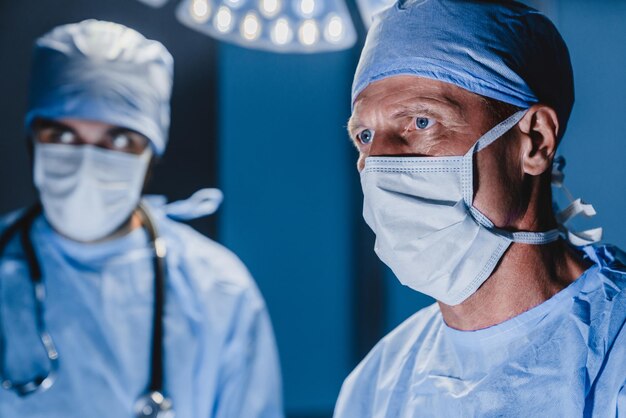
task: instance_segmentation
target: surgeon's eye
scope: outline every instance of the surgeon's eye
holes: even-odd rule
[[[67,131],[65,131],[60,134],[58,138],[58,142],[64,144],[69,144],[67,145],[74,144],[76,141],[76,136],[73,132]]]
[[[131,143],[131,141],[129,137],[125,134],[118,134],[113,137],[112,141],[112,147],[113,149],[122,151],[126,150],[130,147]]]
[[[424,130],[429,128],[433,126],[436,122],[434,119],[423,117],[417,117],[415,120],[415,127],[420,130]]]
[[[147,147],[149,142],[147,138],[137,132],[125,129],[116,129],[108,134],[108,140],[102,143],[101,146],[110,150],[134,154],[141,154]]]
[[[109,133],[108,140],[102,146],[111,150],[116,151],[125,152],[131,154],[141,154],[148,147],[149,143],[148,138],[137,132],[122,128],[120,129],[116,129]]]
[[[365,129],[356,135],[357,140],[361,143],[365,145],[369,144],[373,141],[374,137],[374,131],[369,129]]]
[[[56,127],[45,127],[47,128],[38,129],[34,135],[36,140],[42,143],[72,145],[77,144],[79,140],[74,132]]]

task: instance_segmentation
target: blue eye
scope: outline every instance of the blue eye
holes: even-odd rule
[[[373,131],[369,129],[366,129],[357,134],[357,138],[361,143],[366,145],[367,144],[371,143],[374,138],[374,131]]]
[[[424,130],[432,126],[436,123],[435,120],[424,117],[417,117],[415,120],[415,125],[417,129]]]

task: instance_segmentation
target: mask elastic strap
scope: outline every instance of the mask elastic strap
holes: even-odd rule
[[[520,122],[526,113],[526,108],[515,113],[494,127],[478,139],[473,147],[467,152],[463,158],[463,165],[462,184],[464,196],[464,200],[470,209],[470,213],[477,222],[488,230],[513,242],[536,245],[546,244],[558,240],[560,235],[559,231],[556,229],[544,232],[532,232],[528,231],[512,232],[503,230],[496,227],[488,218],[472,205],[473,201],[473,162],[474,154],[484,149],[500,138]]]
[[[560,238],[560,233],[558,229],[554,229],[544,232],[528,232],[524,231],[520,232],[512,232],[497,230],[493,231],[504,236],[509,236],[512,241],[518,243],[528,244],[535,245],[541,245],[550,243],[556,241]]]
[[[512,115],[497,125],[489,131],[479,138],[474,147],[474,154],[482,150],[488,146],[501,137],[519,123],[526,113],[528,109],[524,109],[517,112]]]
[[[560,237],[560,233],[558,229],[554,229],[544,232],[535,232],[527,231],[511,232],[497,228],[490,220],[477,209],[474,206],[470,207],[470,211],[473,217],[479,224],[495,234],[506,238],[513,242],[526,244],[539,245],[545,244],[556,241]]]
[[[494,142],[501,137],[516,125],[523,118],[527,111],[526,109],[515,113],[491,129],[478,139],[474,145],[463,157],[462,178],[461,178],[463,194],[464,199],[468,207],[472,208],[473,198],[473,162],[474,154],[482,150]]]

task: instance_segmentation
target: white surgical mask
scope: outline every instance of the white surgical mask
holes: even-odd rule
[[[489,219],[472,206],[473,196],[473,156],[503,135],[520,121],[526,112],[521,111],[499,124],[480,138],[464,156],[442,157],[368,157],[361,173],[361,181],[364,194],[364,218],[376,235],[375,251],[381,260],[388,265],[403,284],[449,305],[457,305],[474,293],[490,275],[511,243],[544,244],[557,240],[560,233],[556,230],[545,232],[510,232],[497,229]]]
[[[34,143],[34,181],[39,193],[46,218],[58,232],[76,241],[89,242],[100,240],[112,233],[128,220],[138,204],[152,153],[150,148],[138,155],[103,149],[90,145],[75,146],[71,145]]]

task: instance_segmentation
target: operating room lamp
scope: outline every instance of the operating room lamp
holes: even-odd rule
[[[276,52],[292,52],[307,53],[336,51],[350,48],[356,43],[357,34],[344,0],[181,0],[176,12],[178,20],[187,26],[217,39],[245,47]],[[139,0],[154,7],[159,7],[165,4],[168,0]]]
[[[344,50],[353,46],[357,38],[356,31],[344,0],[182,0],[177,9],[177,17],[185,25],[217,39],[250,48],[279,52],[311,53]],[[355,0],[366,29],[369,29],[374,15],[392,5],[397,0]],[[557,22],[555,15],[557,0],[521,0],[526,3],[541,10]],[[168,0],[138,0],[153,7],[162,7]]]

